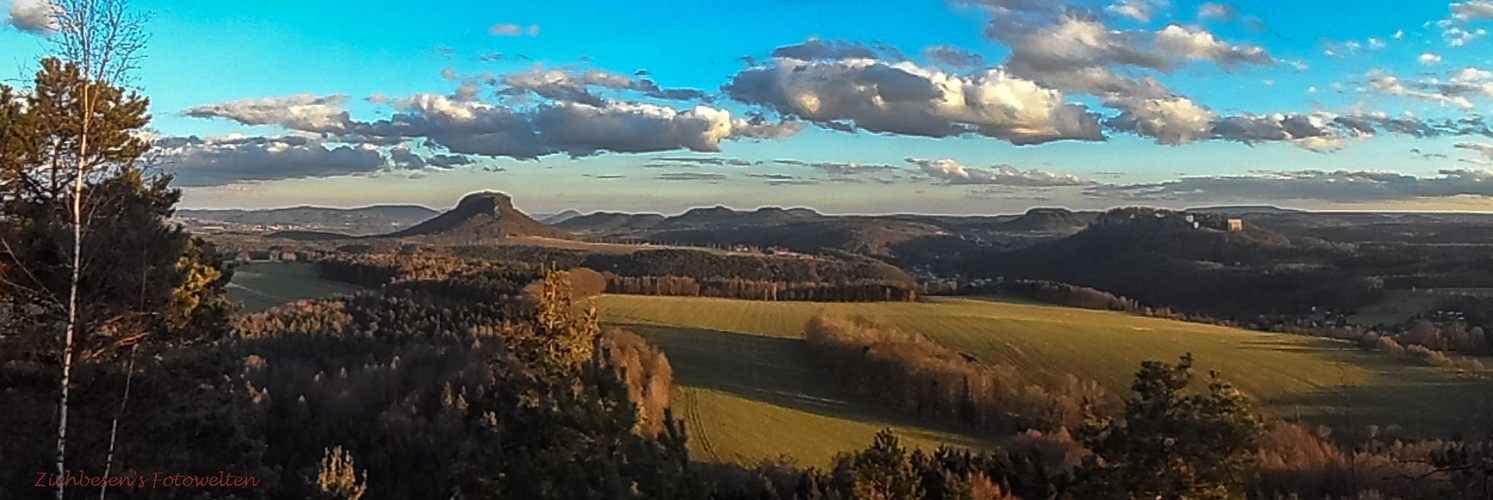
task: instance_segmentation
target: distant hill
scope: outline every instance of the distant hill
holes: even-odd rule
[[[186,222],[190,228],[221,226],[228,229],[251,231],[268,231],[287,230],[337,233],[355,236],[385,233],[409,227],[437,215],[438,211],[419,205],[378,205],[358,208],[338,208],[305,206],[257,210],[201,210],[185,209],[177,211],[176,217]]]
[[[578,217],[583,215],[580,211],[569,209],[559,213],[553,214],[549,214],[541,216],[536,214],[534,218],[540,222],[547,225],[554,225],[561,222]]]
[[[1032,208],[1020,217],[1000,225],[1001,229],[1011,231],[1024,231],[1058,233],[1070,234],[1075,233],[1087,227],[1092,219],[1063,208]]]
[[[358,237],[346,234],[318,231],[288,230],[290,231],[279,231],[263,235],[267,238],[276,238],[300,241],[324,241],[359,238]]]
[[[1242,205],[1240,206],[1223,206],[1201,207],[1189,208],[1182,211],[1193,213],[1207,213],[1237,215],[1252,214],[1279,214],[1306,213],[1306,211],[1296,209],[1284,208],[1268,205]]]
[[[753,226],[776,225],[818,219],[824,217],[814,210],[803,208],[784,209],[779,207],[763,207],[753,211],[738,211],[722,206],[707,208],[696,208],[679,215],[666,218],[656,228],[661,229],[714,228],[742,226]]]
[[[896,257],[906,249],[923,255],[933,250],[993,245],[1002,246],[1022,246],[1038,241],[1070,235],[1086,227],[1097,214],[1072,212],[1062,209],[1037,209],[1024,216],[930,216],[911,214],[874,215],[826,215],[808,208],[763,207],[753,210],[737,210],[722,206],[694,208],[674,216],[599,212],[565,220],[555,226],[591,238],[640,240],[661,243],[726,247],[741,245],[759,248],[779,247],[806,254],[834,250],[884,258]]]
[[[652,213],[640,214],[633,214],[613,212],[596,212],[591,214],[579,216],[555,223],[556,227],[564,230],[582,233],[606,233],[640,231],[650,229],[666,219],[664,215]]]
[[[966,269],[973,276],[1051,280],[1095,288],[1133,298],[1147,304],[1169,306],[1221,316],[1249,313],[1299,313],[1318,307],[1346,311],[1368,292],[1369,284],[1338,265],[1342,257],[1323,247],[1297,244],[1283,235],[1254,224],[1246,217],[1242,230],[1229,231],[1224,215],[1207,215],[1146,208],[1126,208],[1105,212],[1089,227],[1069,237],[1048,241],[1011,251],[983,253],[965,261]]]
[[[570,233],[539,223],[514,207],[510,196],[499,192],[485,191],[467,195],[460,200],[456,207],[420,224],[386,235],[390,237],[442,237],[446,239],[475,240],[531,236],[561,239],[574,239]]]

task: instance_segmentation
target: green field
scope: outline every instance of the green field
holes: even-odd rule
[[[986,362],[1013,364],[1032,371],[1074,374],[1124,391],[1141,361],[1155,359],[1173,361],[1186,351],[1194,354],[1200,374],[1214,369],[1254,398],[1270,416],[1354,431],[1375,424],[1399,436],[1445,436],[1467,429],[1478,410],[1493,407],[1493,382],[1459,379],[1412,359],[1362,350],[1345,343],[1306,337],[1264,333],[1121,314],[987,299],[936,298],[920,303],[833,304],[609,295],[597,300],[604,322],[631,328],[663,348],[676,370],[676,413],[685,415],[697,453],[717,460],[747,462],[786,453],[812,465],[840,450],[863,447],[878,427],[892,426],[916,441],[960,441],[957,435],[917,426],[889,410],[848,395],[831,385],[800,339],[804,325],[816,312],[829,308],[871,317],[923,335]]]
[[[284,303],[339,294],[350,294],[364,289],[357,286],[326,280],[319,277],[311,263],[295,262],[254,262],[235,268],[232,281],[228,287],[228,293],[230,300],[242,303],[246,312],[258,312]]]

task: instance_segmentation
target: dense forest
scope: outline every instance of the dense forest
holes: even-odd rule
[[[584,254],[519,247],[480,251],[468,246],[449,250],[407,246],[393,252],[335,253],[315,261],[319,272],[325,278],[374,288],[395,285],[408,288],[420,282],[443,282],[442,286],[460,286],[515,272],[529,272],[545,265],[593,274],[600,270],[606,292],[628,294],[717,297],[753,300],[801,300],[843,302],[908,301],[917,299],[920,289],[916,282],[895,267],[862,258],[822,257],[804,259],[741,255],[718,255],[696,250],[664,250],[640,251],[627,254]]]

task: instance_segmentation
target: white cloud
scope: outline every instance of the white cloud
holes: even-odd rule
[[[1084,106],[1064,102],[1062,93],[1014,76],[1001,69],[990,69],[964,77],[906,62],[893,62],[871,59],[851,59],[811,61],[776,57],[770,63],[741,71],[723,88],[729,96],[743,102],[766,106],[782,114],[798,117],[829,128],[935,137],[975,134],[1006,140],[1016,144],[1033,144],[1067,139],[1086,140],[1103,139],[1097,120]]]
[[[1374,133],[1373,127],[1355,122],[1344,122],[1340,116],[1324,112],[1307,114],[1294,113],[1244,114],[1221,118],[1213,124],[1212,131],[1216,138],[1250,144],[1265,142],[1288,142],[1305,149],[1321,152],[1339,149],[1348,137]]]
[[[1213,138],[1213,122],[1218,119],[1218,114],[1186,98],[1169,97],[1157,99],[1126,98],[1122,101],[1112,102],[1108,106],[1123,110],[1119,115],[1106,121],[1107,126],[1155,139],[1158,144],[1177,145]]]
[[[582,156],[608,152],[631,153],[685,149],[712,152],[719,150],[721,142],[744,139],[779,139],[793,135],[803,127],[799,122],[770,121],[760,117],[739,117],[721,109],[703,105],[686,106],[682,109],[650,102],[635,102],[612,98],[608,94],[636,92],[652,98],[678,100],[704,97],[703,92],[689,89],[663,89],[648,80],[599,71],[572,72],[535,70],[499,78],[489,75],[464,82],[454,95],[419,94],[401,98],[378,96],[377,103],[394,108],[393,116],[375,121],[354,121],[342,107],[348,97],[303,95],[234,101],[191,108],[183,114],[194,117],[228,119],[247,125],[273,125],[304,133],[312,133],[344,143],[389,146],[415,141],[461,155],[505,156],[527,160],[553,154]],[[498,102],[481,101],[479,85],[498,85]],[[390,150],[398,165],[415,165],[408,150]],[[440,166],[434,159],[426,159],[426,164]]]
[[[1074,175],[1062,174],[1036,169],[1022,170],[1010,165],[999,165],[988,167],[968,167],[952,159],[930,159],[908,158],[904,160],[919,167],[922,173],[954,185],[999,185],[1033,187],[1079,186],[1092,184],[1093,182]]]
[[[1493,144],[1487,143],[1459,143],[1453,146],[1456,148],[1472,150],[1480,153],[1489,159],[1493,159]]]
[[[986,62],[983,56],[972,51],[951,45],[928,46],[924,51],[925,57],[934,62],[955,68],[976,68],[985,66]]]
[[[1466,2],[1454,2],[1449,5],[1452,17],[1461,20],[1484,20],[1493,19],[1493,1],[1487,0],[1473,0]]]
[[[1412,80],[1404,80],[1378,72],[1370,82],[1370,88],[1387,94],[1408,97],[1435,102],[1466,110],[1473,108],[1472,98],[1484,99],[1493,97],[1493,72],[1475,67],[1466,67],[1447,71],[1445,77],[1431,76],[1422,76]]]
[[[540,29],[538,25],[530,25],[526,27],[517,24],[509,23],[502,23],[491,26],[488,30],[488,34],[496,36],[521,36],[526,35],[532,37],[538,35]]]
[[[1443,59],[1440,55],[1427,51],[1429,52],[1424,52],[1419,55],[1418,60],[1422,65],[1431,66],[1440,64]]]
[[[1237,9],[1234,5],[1223,3],[1208,2],[1200,5],[1197,12],[1197,18],[1200,20],[1230,20],[1234,18],[1238,15]]]
[[[322,97],[309,94],[301,94],[291,96],[241,100],[194,107],[186,110],[182,114],[186,116],[200,118],[225,118],[247,125],[276,125],[296,130],[323,133],[340,133],[348,131],[351,124],[348,113],[342,107],[349,98],[344,95],[333,95]]]
[[[1466,97],[1457,96],[1453,97],[1438,93],[1413,90],[1406,86],[1399,78],[1392,76],[1384,76],[1370,79],[1370,85],[1373,89],[1390,95],[1407,97],[1429,101],[1466,110],[1472,109],[1473,105]]]
[[[1195,61],[1211,61],[1223,67],[1229,67],[1241,64],[1251,64],[1266,66],[1273,64],[1272,57],[1259,46],[1234,45],[1219,40],[1210,32],[1201,29],[1187,28],[1173,24],[1155,33],[1154,42],[1156,51],[1163,55]]]
[[[1156,10],[1169,6],[1169,2],[1165,0],[1121,0],[1118,2],[1107,6],[1106,10],[1117,15],[1130,18],[1142,22],[1149,22],[1152,18]]]
[[[995,19],[987,29],[987,34],[1008,46],[1012,52],[1007,64],[1016,74],[1034,78],[1050,74],[1061,74],[1084,68],[1119,66],[1128,66],[1169,72],[1188,62],[1211,61],[1220,66],[1229,67],[1241,64],[1272,65],[1273,61],[1270,55],[1258,46],[1236,45],[1219,40],[1206,30],[1173,24],[1154,32],[1139,30],[1113,30],[1096,20],[1067,16],[1050,26],[1031,26],[1021,20]],[[1060,82],[1055,79],[1048,84],[1061,88]]]
[[[203,139],[195,137],[170,138],[157,141],[158,155],[154,162],[166,171],[175,175],[174,184],[182,186],[209,186],[251,181],[265,181],[296,178],[352,175],[373,173],[389,165],[375,145],[327,145],[315,140],[297,136],[265,137],[229,136]]]
[[[1309,200],[1345,203],[1388,201],[1459,196],[1493,197],[1493,171],[1470,169],[1440,170],[1435,177],[1420,177],[1392,172],[1372,171],[1320,171],[1314,170],[1275,172],[1254,175],[1191,177],[1151,184],[1113,185],[1092,186],[1085,191],[1086,196],[1105,199],[1121,199],[1133,201],[1211,201]]]
[[[691,89],[662,88],[651,80],[597,70],[577,72],[573,71],[547,70],[537,67],[529,71],[504,75],[498,82],[504,87],[498,92],[503,95],[519,95],[531,93],[545,99],[578,102],[601,106],[606,99],[598,94],[596,90],[626,90],[638,92],[649,97],[674,100],[699,100],[707,97],[703,91]]]
[[[9,6],[7,24],[23,32],[40,35],[50,35],[59,29],[58,17],[62,12],[61,7],[48,0],[14,0]]]
[[[458,101],[442,95],[423,94],[397,100],[396,106],[403,111],[390,119],[358,125],[353,131],[361,136],[395,140],[422,138],[456,153],[529,159],[552,154],[583,156],[603,152],[644,152],[683,149],[717,152],[722,141],[744,138],[782,138],[797,132],[799,125],[792,123],[755,122],[733,117],[727,111],[701,106],[681,111],[660,105],[611,101],[599,105],[559,100],[523,110],[477,101]]]

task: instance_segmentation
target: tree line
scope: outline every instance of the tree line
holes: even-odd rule
[[[1075,428],[1092,412],[1116,406],[1112,396],[1095,382],[1080,380],[1073,376],[1047,377],[1009,366],[981,362],[914,333],[909,333],[859,317],[849,317],[830,311],[811,318],[805,333],[805,341],[830,369],[837,382],[855,392],[868,395],[921,417],[948,422],[972,429],[1000,434],[1009,434],[1032,430],[1051,432]]]
[[[717,278],[701,280],[682,276],[651,276],[631,277],[605,273],[608,293],[643,295],[706,297],[772,301],[868,302],[915,301],[919,297],[916,289],[907,287],[904,283],[878,280],[859,280],[847,282],[819,283],[788,282],[731,278]]]

